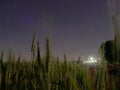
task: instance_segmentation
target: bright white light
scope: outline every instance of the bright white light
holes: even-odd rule
[[[93,57],[92,56],[88,58],[89,59],[83,62],[85,64],[89,63],[87,64],[92,64],[97,63],[97,60]]]
[[[89,57],[89,60],[93,61],[95,59],[92,57],[93,56]]]

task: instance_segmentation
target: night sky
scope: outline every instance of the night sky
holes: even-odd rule
[[[17,55],[21,55],[24,57],[29,57],[30,53],[32,40],[34,32],[37,32],[38,38],[40,42],[42,54],[45,50],[45,37],[49,34],[51,38],[51,40],[52,52],[54,56],[63,56],[65,52],[67,56],[72,58],[73,57],[82,56],[82,58],[85,58],[91,55],[96,56],[97,56],[98,49],[100,46],[102,42],[113,39],[114,33],[111,17],[110,17],[107,4],[107,0],[0,0],[0,51],[4,51],[8,52],[11,48]]]

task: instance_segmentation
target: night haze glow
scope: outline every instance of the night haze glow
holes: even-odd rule
[[[8,51],[9,48],[11,48],[17,53],[15,54],[19,54],[22,56],[29,57],[30,55],[30,50],[33,36],[34,32],[37,32],[37,39],[40,41],[41,51],[44,55],[45,48],[44,45],[44,41],[49,32],[50,32],[50,36],[52,45],[51,46],[52,54],[56,56],[61,57],[63,56],[63,53],[66,53],[68,57],[73,56],[80,56],[84,58],[85,58],[89,55],[93,54],[93,55],[97,56],[99,47],[102,42],[112,39],[114,37],[112,29],[112,22],[109,21],[108,14],[108,9],[106,0],[1,0],[0,3],[0,51]]]

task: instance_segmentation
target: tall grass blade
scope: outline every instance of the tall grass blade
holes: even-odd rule
[[[37,61],[40,66],[42,64],[41,60],[40,49],[39,44],[39,40],[37,43]]]
[[[32,58],[34,61],[35,57],[35,50],[36,46],[35,48],[36,44],[35,46],[36,38],[36,33],[34,33],[34,37],[33,37],[31,49],[32,54]]]

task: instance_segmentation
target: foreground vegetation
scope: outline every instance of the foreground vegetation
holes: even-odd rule
[[[46,54],[43,56],[40,55],[40,51],[39,42],[37,44],[37,48],[36,45],[36,40],[35,42],[36,35],[35,35],[32,42],[31,52],[32,54],[32,59],[28,61],[29,60],[24,60],[20,57],[19,56],[16,60],[15,57],[15,55],[11,52],[9,53],[8,58],[6,61],[5,59],[3,51],[0,56],[0,90],[118,90],[118,83],[119,79],[118,79],[117,75],[111,75],[108,73],[107,66],[105,62],[102,62],[99,66],[93,67],[86,66],[79,63],[79,59],[75,61],[77,61],[77,63],[74,61],[68,61],[66,56],[65,54],[63,60],[59,60],[59,58],[56,58],[51,55],[50,44],[49,38],[46,39]]]

